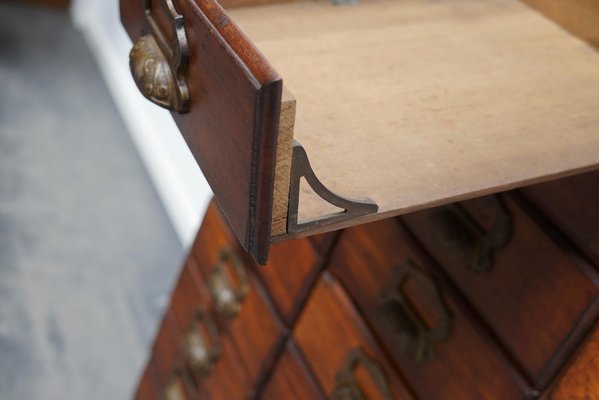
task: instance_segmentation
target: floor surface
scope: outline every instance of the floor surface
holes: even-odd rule
[[[146,357],[147,349],[182,257],[183,251],[83,40],[71,25],[66,12],[23,7],[17,2],[0,2],[0,230],[0,400],[116,400],[129,398]]]

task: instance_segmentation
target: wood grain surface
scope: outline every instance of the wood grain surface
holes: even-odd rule
[[[599,266],[599,172],[593,172],[533,186],[522,189],[523,193],[553,221],[595,264]]]
[[[292,156],[292,147],[295,123],[296,107],[296,101],[291,92],[284,88],[283,91],[276,156],[275,171],[275,177],[273,199],[272,226],[271,236],[284,235],[287,231],[287,220],[289,200],[290,179]]]
[[[324,228],[328,230],[408,212],[438,204],[503,190],[599,167],[599,55],[586,43],[574,37],[539,13],[517,0],[453,0],[445,1],[409,0],[405,1],[363,0],[356,6],[336,7],[326,2],[305,2],[230,10],[230,15],[273,64],[297,100],[295,137],[306,149],[318,177],[334,192],[351,197],[369,196],[380,206],[378,215]],[[300,220],[325,215],[326,203],[303,190],[300,200]]]
[[[381,294],[390,284],[395,269],[409,261],[431,274],[430,262],[396,220],[390,219],[347,229],[343,232],[333,253],[329,268],[339,279],[359,307],[362,314],[386,348],[392,359],[420,399],[435,399],[508,400],[522,398],[531,391],[525,381],[511,365],[499,348],[476,322],[456,301],[442,279],[437,279],[438,288],[452,319],[449,337],[434,344],[434,355],[431,360],[420,363],[414,360],[413,355],[402,348],[399,333],[396,327],[402,324],[398,313],[381,313]],[[435,327],[440,312],[431,305],[433,293],[423,291],[409,279],[398,290],[405,292],[408,300],[431,329]]]
[[[326,395],[330,396],[336,385],[336,374],[343,366],[347,355],[352,349],[360,348],[382,368],[391,388],[394,399],[410,400],[414,398],[408,389],[387,361],[372,336],[352,305],[351,301],[336,280],[326,273],[316,285],[294,329],[294,341],[305,358],[307,363]],[[364,387],[364,394],[366,398],[379,399],[383,398],[378,390],[370,387]]]
[[[157,388],[155,384],[154,379],[153,364],[148,362],[141,377],[135,393],[134,400],[159,400],[160,396]]]
[[[266,289],[270,294],[286,325],[291,326],[324,264],[324,258],[317,250],[308,238],[305,238],[272,245],[269,260],[265,266],[256,265],[255,271],[260,275]]]
[[[324,400],[324,396],[320,392],[318,387],[302,360],[294,343],[289,342],[274,368],[272,376],[267,385],[261,398],[265,400]]]
[[[190,92],[191,104],[189,114],[172,114],[181,132],[213,191],[239,241],[262,263],[266,261],[270,240],[276,147],[279,126],[282,86],[280,77],[258,50],[241,32],[215,0],[176,0],[175,5],[184,18],[189,46],[190,65],[187,80]],[[130,38],[135,41],[147,31],[144,20],[142,2],[138,0],[121,0],[121,18]]]
[[[543,398],[549,400],[593,400],[599,398],[599,323],[585,342],[580,350],[575,356],[572,363],[568,367],[549,394],[549,395]]]
[[[444,245],[432,217],[435,210],[428,210],[406,215],[401,218],[454,282],[504,345],[508,351],[520,364],[537,389],[544,389],[580,338],[598,314],[599,279],[593,268],[564,243],[553,239],[532,216],[527,213],[516,199],[510,196],[504,196],[504,204],[513,219],[513,231],[509,242],[506,247],[496,251],[491,271],[475,273],[468,268],[461,254],[448,250]],[[466,211],[484,228],[492,225],[496,213],[482,197],[462,203]]]
[[[218,263],[222,249],[229,247],[241,257],[249,277],[249,292],[241,302],[241,307],[238,314],[232,318],[217,314],[218,320],[223,331],[232,341],[237,350],[239,365],[244,368],[247,374],[251,387],[258,387],[274,360],[276,355],[283,343],[284,335],[284,327],[259,280],[253,273],[249,259],[242,249],[215,202],[211,202],[193,248],[193,255],[204,282],[208,282],[210,275]]]

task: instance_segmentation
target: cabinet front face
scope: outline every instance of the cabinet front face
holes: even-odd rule
[[[599,324],[598,322],[579,350],[575,355],[571,364],[567,367],[565,371],[551,390],[546,398],[553,400],[580,400],[595,399],[599,397]]]
[[[265,388],[261,398],[265,400],[324,400],[325,398],[320,392],[319,388],[313,379],[306,366],[304,365],[300,355],[294,343],[289,342],[276,364],[271,377]]]
[[[505,195],[498,198],[483,198],[407,215],[402,218],[470,302],[513,357],[517,360],[538,389],[544,389],[568,353],[572,350],[597,313],[597,277],[592,267],[570,247],[545,228],[543,222],[527,211],[515,195]],[[479,260],[485,257],[487,261],[483,269]],[[480,248],[488,249],[481,253]]]
[[[510,399],[523,398],[528,389],[523,380],[483,329],[455,298],[455,294],[430,267],[430,262],[402,227],[397,220],[392,219],[349,229],[343,232],[333,253],[329,268],[338,278],[358,305],[369,324],[385,346],[397,366],[421,399]]]
[[[525,188],[521,191],[544,213],[593,261],[595,265],[599,265],[599,172],[592,172]],[[596,11],[599,15],[599,4]]]
[[[281,243],[272,246],[269,260],[266,266],[254,265],[256,272],[261,276],[267,290],[271,295],[287,326],[291,325],[297,314],[317,276],[324,262],[324,257],[316,243],[307,238]]]
[[[325,393],[332,398],[357,398],[355,393],[363,393],[367,399],[413,399],[410,392],[389,364],[341,286],[330,275],[325,274],[318,282],[311,294],[298,320],[293,332],[294,341],[303,355],[309,367]],[[345,393],[346,397],[341,397]]]
[[[134,398],[134,400],[160,400],[159,392],[155,382],[154,371],[153,363],[149,362],[146,366],[142,376],[139,381]]]
[[[202,279],[205,283],[216,319],[224,334],[228,336],[239,353],[240,363],[246,371],[252,384],[258,384],[274,360],[276,354],[283,341],[284,329],[265,291],[257,277],[252,263],[228,227],[214,202],[209,208],[193,248],[193,255]]]

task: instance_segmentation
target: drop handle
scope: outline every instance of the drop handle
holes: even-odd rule
[[[186,347],[186,359],[189,366],[201,375],[209,375],[212,371],[217,363],[221,353],[220,339],[217,326],[212,316],[201,306],[196,312],[189,331],[186,337],[185,345]]]
[[[392,400],[392,396],[390,387],[387,376],[381,366],[373,359],[368,356],[363,349],[358,347],[350,350],[347,354],[343,364],[335,376],[336,382],[335,387],[328,400],[368,400],[367,396],[364,392],[359,383],[355,372],[358,367],[363,367],[376,386],[380,396],[384,400]]]
[[[437,343],[447,339],[450,335],[452,327],[452,317],[444,302],[440,290],[431,276],[412,261],[407,261],[394,270],[389,286],[383,289],[380,296],[381,302],[378,311],[378,317],[383,329],[392,339],[399,349],[419,363],[433,360],[435,356],[435,347]],[[425,299],[433,316],[434,323],[430,326],[418,311],[418,305],[406,295],[405,286],[408,279],[413,280],[416,288]]]
[[[437,239],[442,246],[463,260],[469,270],[475,273],[489,272],[493,266],[495,253],[506,246],[511,239],[513,227],[512,217],[503,204],[496,196],[484,198],[493,214],[495,222],[489,230],[483,229],[459,204],[453,204],[437,208],[429,214],[429,220],[435,232]]]
[[[208,281],[208,287],[214,303],[215,310],[220,314],[226,317],[235,317],[240,311],[243,301],[250,291],[250,286],[248,274],[244,263],[240,255],[227,246],[221,250],[220,257],[218,262],[211,272]]]
[[[145,0],[145,7],[146,22],[144,30],[149,32],[136,41],[130,53],[130,67],[133,78],[142,95],[155,104],[174,112],[185,113],[189,112],[189,91],[185,76],[189,65],[189,49],[184,24],[184,18],[177,10],[172,0]],[[153,12],[154,8],[153,3],[158,1],[160,9],[167,17],[170,24],[172,40],[162,31],[155,19]]]

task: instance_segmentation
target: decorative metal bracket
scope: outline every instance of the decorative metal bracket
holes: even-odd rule
[[[130,67],[135,82],[138,88],[145,97],[157,105],[175,112],[184,113],[189,112],[189,92],[185,77],[189,63],[189,51],[183,16],[177,11],[172,0],[160,0],[160,6],[171,21],[172,35],[172,44],[164,34],[152,14],[154,0],[146,0],[145,7],[146,18],[150,33],[143,36],[136,42],[130,53]]]
[[[369,199],[359,200],[345,198],[337,195],[324,186],[316,176],[311,166],[307,155],[300,143],[294,140],[292,148],[292,161],[290,179],[289,204],[287,227],[288,233],[297,233],[319,227],[350,220],[360,216],[372,214],[378,212],[378,205]],[[314,192],[327,202],[344,210],[343,212],[326,215],[322,217],[302,222],[298,222],[300,186],[302,176],[306,180]]]

